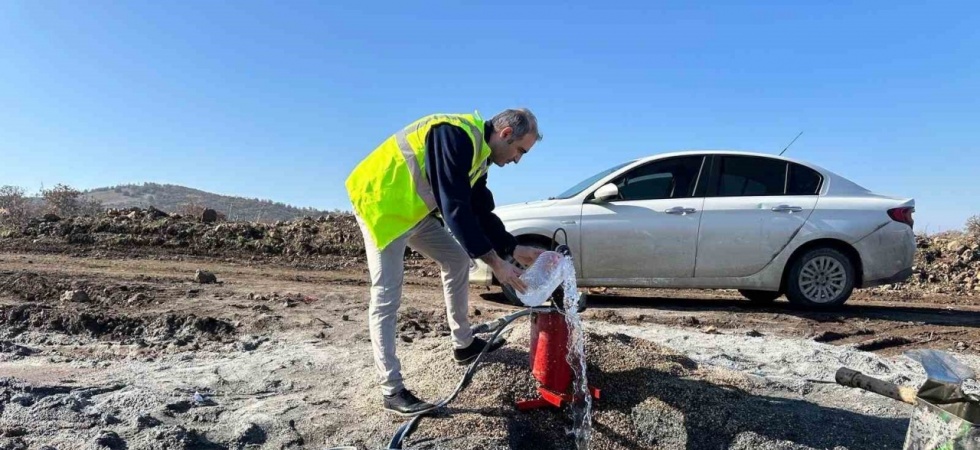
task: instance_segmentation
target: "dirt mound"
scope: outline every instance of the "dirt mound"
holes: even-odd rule
[[[144,317],[118,316],[104,311],[90,311],[62,310],[39,304],[24,304],[13,306],[0,306],[0,325],[4,326],[8,334],[15,336],[28,330],[39,330],[131,342],[138,339],[166,342],[172,341],[182,346],[199,338],[214,339],[233,334],[235,330],[234,326],[225,320],[209,317],[198,317],[192,314],[188,315],[168,314],[162,316]]]
[[[20,272],[10,272],[0,273],[0,293],[8,294],[26,301],[42,301],[48,299],[52,299],[56,300],[63,292],[72,288],[71,282],[61,280],[53,280],[45,276],[35,273],[22,271]]]
[[[112,255],[143,256],[155,254],[283,260],[294,264],[307,265],[322,269],[341,269],[365,266],[363,239],[353,214],[339,213],[272,223],[250,222],[231,222],[205,223],[201,218],[170,214],[151,208],[134,208],[120,210],[109,210],[104,214],[93,216],[34,218],[23,228],[3,231],[0,250],[48,253],[70,253],[92,255]],[[409,264],[407,269],[423,276],[437,276],[439,272],[428,265],[423,269]],[[417,262],[423,259],[422,254],[406,249],[406,258]]]
[[[82,293],[74,296],[80,302],[86,303],[91,302],[102,304],[107,306],[114,305],[139,306],[147,303],[157,295],[160,289],[140,283],[119,284],[81,278],[72,278],[26,271],[0,272],[0,293],[29,302],[39,302],[47,304],[69,301],[71,297],[67,293]]]
[[[256,222],[240,222],[206,223],[199,218],[170,215],[155,209],[130,208],[123,210],[110,210],[99,216],[80,216],[65,218],[34,218],[23,228],[9,233],[9,239],[55,239],[58,243],[103,247],[159,247],[211,254],[232,251],[269,255],[336,255],[348,257],[359,257],[363,251],[362,237],[352,214],[336,214],[269,224]]]
[[[915,274],[907,282],[893,287],[897,289],[911,289],[929,292],[980,295],[980,235],[956,232],[927,236],[919,234],[916,238],[917,248],[913,270]]]

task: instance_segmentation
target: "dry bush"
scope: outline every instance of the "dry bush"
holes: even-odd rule
[[[82,198],[82,192],[69,186],[61,184],[57,184],[52,188],[47,190],[42,189],[40,193],[45,202],[45,211],[51,213],[64,217],[82,215],[94,215],[104,210],[103,206],[100,201],[86,199]]]
[[[974,215],[967,220],[966,225],[966,233],[976,238],[980,239],[980,215]]]
[[[36,214],[36,208],[29,198],[25,196],[25,192],[21,187],[7,185],[0,187],[0,224],[5,225],[23,226],[30,218]]]

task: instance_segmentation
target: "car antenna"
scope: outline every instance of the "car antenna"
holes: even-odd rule
[[[796,141],[799,137],[799,136],[803,134],[803,131],[801,131],[780,153],[779,156],[780,156]]]

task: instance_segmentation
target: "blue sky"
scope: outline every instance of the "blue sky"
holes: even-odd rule
[[[876,192],[917,199],[917,230],[957,229],[980,208],[980,6],[978,2],[803,2],[557,2],[529,6],[522,2],[241,2],[3,1],[0,12],[0,182],[35,190],[61,182],[81,189],[147,181],[179,184],[219,193],[261,198],[326,209],[350,209],[342,183],[353,166],[386,136],[426,113],[479,111],[487,118],[504,107],[527,106],[537,114],[544,138],[519,165],[491,169],[490,184],[499,205],[557,194],[595,171],[635,157],[682,149],[737,149],[778,153],[801,129],[805,133],[786,154],[833,170]]]

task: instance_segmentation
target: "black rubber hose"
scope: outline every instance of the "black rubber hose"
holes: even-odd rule
[[[422,416],[446,405],[456,398],[459,393],[468,386],[472,379],[478,365],[483,356],[509,324],[518,318],[528,315],[534,312],[552,311],[554,307],[534,307],[520,311],[474,328],[474,334],[484,330],[488,332],[493,329],[494,333],[488,343],[471,364],[455,389],[449,396],[436,402],[432,407],[412,414],[413,417],[398,428],[388,445],[388,450],[400,450],[404,441],[416,428],[418,422]]]

